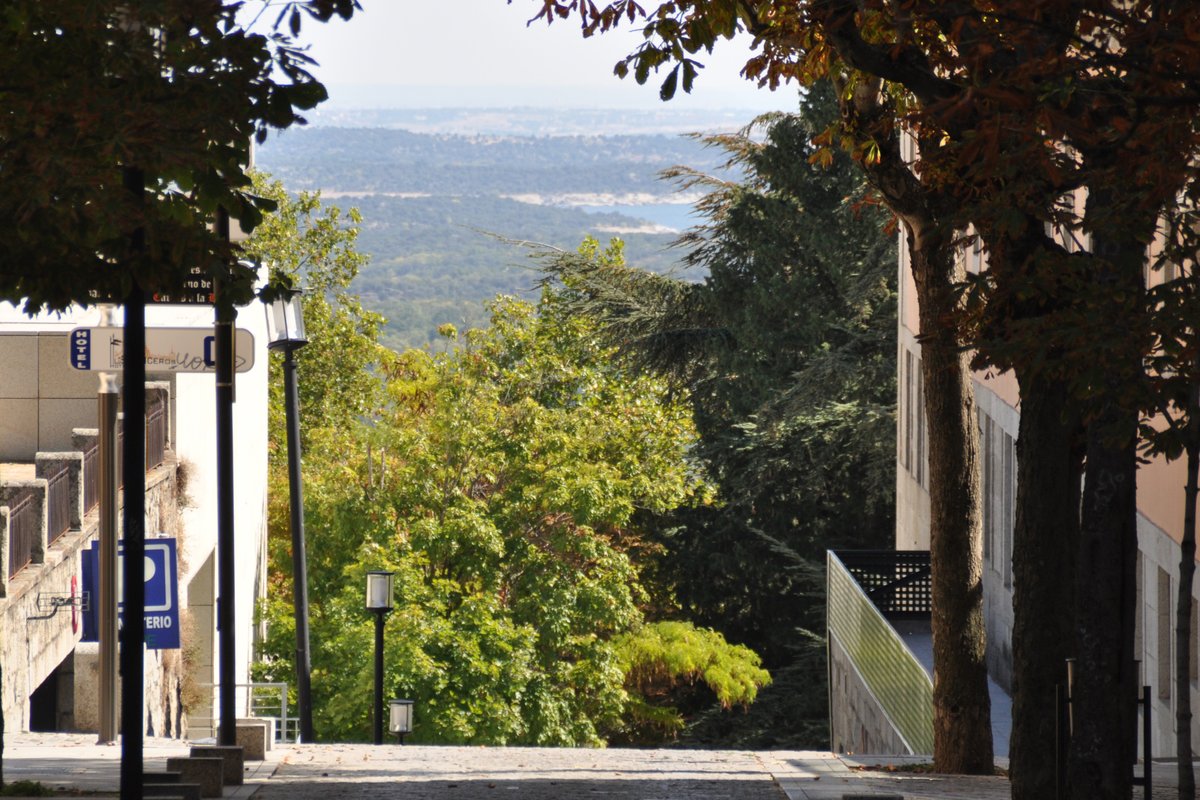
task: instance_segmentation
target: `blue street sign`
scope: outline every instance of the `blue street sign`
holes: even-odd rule
[[[91,330],[86,328],[73,329],[70,335],[70,352],[71,364],[76,370],[90,370],[90,342]]]
[[[151,649],[176,649],[180,647],[176,544],[175,538],[158,538],[145,541],[145,583],[144,632],[146,646]],[[84,563],[83,576],[84,590],[92,592],[91,597],[98,597],[99,541],[93,541],[89,550],[83,552]],[[123,542],[118,542],[118,619],[123,621]],[[96,641],[96,611],[98,604],[93,602],[85,619],[83,641]]]

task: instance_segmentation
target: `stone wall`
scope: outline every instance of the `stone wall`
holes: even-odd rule
[[[146,650],[144,657],[145,670],[144,687],[145,718],[141,727],[146,735],[179,738],[187,736],[186,710],[181,701],[184,680],[183,665],[179,650]],[[183,531],[180,525],[175,461],[172,457],[165,465],[148,472],[145,505],[147,539],[164,534],[183,540]],[[75,651],[75,695],[77,699],[75,711],[75,729],[83,731],[99,731],[99,710],[93,699],[99,679],[99,653],[96,644],[82,643]]]
[[[57,668],[59,677],[57,728],[98,732],[98,646],[79,642],[82,631],[82,553],[98,535],[98,516],[95,509],[83,516],[72,515],[74,528],[38,551],[33,562],[10,579],[0,581],[0,661],[3,671],[0,701],[8,730],[28,730],[30,725],[30,696]],[[186,714],[181,702],[184,666],[178,650],[147,650],[146,656],[144,733],[155,736],[184,737],[187,732]],[[180,520],[176,461],[171,455],[164,464],[148,472],[145,505],[148,538],[162,535],[185,539]],[[0,552],[7,556],[7,508],[0,510],[4,542]],[[72,484],[75,496],[81,491],[78,478]],[[7,557],[0,570],[7,577]]]

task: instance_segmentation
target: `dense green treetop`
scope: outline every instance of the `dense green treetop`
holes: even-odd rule
[[[685,615],[761,652],[777,678],[771,703],[760,704],[737,723],[715,715],[694,735],[707,742],[729,737],[748,746],[814,746],[825,740],[824,686],[810,677],[822,661],[824,551],[828,548],[885,547],[893,532],[895,360],[895,243],[886,231],[887,215],[869,201],[861,175],[846,156],[834,157],[828,169],[811,163],[812,136],[826,125],[834,109],[829,91],[815,87],[798,115],[769,117],[744,133],[710,139],[747,175],[739,182],[680,168],[675,174],[690,186],[708,191],[699,205],[705,222],[686,236],[689,264],[708,273],[702,282],[685,282],[628,267],[596,247],[576,254],[550,254],[544,266],[566,286],[565,298],[579,314],[594,315],[606,339],[637,367],[664,376],[690,399],[700,438],[693,450],[718,488],[718,502],[678,508],[658,531],[668,556],[662,560],[663,576],[673,585]]]
[[[387,691],[419,703],[417,741],[453,743],[599,744],[615,736],[664,737],[683,724],[670,707],[654,706],[643,693],[680,681],[705,680],[729,704],[747,704],[769,678],[752,652],[685,623],[661,627],[650,613],[673,606],[664,587],[642,573],[651,546],[637,513],[664,512],[703,490],[685,456],[694,439],[686,405],[668,398],[663,382],[625,372],[583,318],[569,315],[551,292],[536,307],[507,297],[493,304],[491,326],[462,333],[444,327],[455,348],[439,355],[416,351],[378,359],[375,372],[366,372],[375,332],[342,291],[353,272],[353,233],[337,224],[340,215],[304,198],[259,231],[261,255],[290,270],[302,260],[307,284],[326,286],[331,313],[310,316],[310,348],[315,348],[312,380],[339,399],[315,406],[306,432],[305,477],[312,639],[316,726],[322,738],[365,738],[369,719],[359,703],[373,676],[361,653],[369,646],[372,624],[360,606],[364,570],[383,567],[397,572],[398,611],[389,619]],[[258,675],[285,679],[291,674],[294,636],[290,602],[282,465],[274,463],[272,498],[272,591],[264,610],[271,623]],[[374,384],[345,393],[343,378]],[[382,403],[354,405],[357,390]]]

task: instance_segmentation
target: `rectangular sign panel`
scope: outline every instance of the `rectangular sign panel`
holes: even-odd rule
[[[200,373],[215,371],[215,337],[212,328],[146,328],[146,344],[145,363],[147,372],[167,372]],[[69,335],[70,365],[79,371],[120,371],[124,364],[123,329],[118,327],[99,327],[95,328],[75,328]],[[254,345],[252,333],[244,329],[235,329],[234,364],[237,372],[246,372],[254,366]]]
[[[144,630],[146,646],[151,649],[176,649],[180,647],[176,549],[177,545],[175,538],[156,538],[145,541],[145,589]],[[93,541],[89,550],[83,551],[83,589],[93,598],[99,598],[99,541]],[[93,601],[85,613],[84,620],[83,641],[96,641],[98,603]],[[123,542],[118,542],[118,619],[123,621]]]
[[[147,293],[145,300],[146,304],[194,305],[212,305],[215,299],[213,283],[211,278],[204,274],[203,270],[198,267],[191,267],[189,277],[183,282],[178,291]]]

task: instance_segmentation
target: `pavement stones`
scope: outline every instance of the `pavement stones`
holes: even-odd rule
[[[840,800],[856,796],[880,800],[898,795],[906,800],[1009,800],[1009,787],[1006,778],[949,776],[889,770],[889,757],[838,756],[825,752],[506,748],[336,744],[278,745],[265,761],[246,764],[243,786],[226,786],[222,797],[261,800],[337,800],[344,797],[371,800],[501,800],[573,800],[580,797],[601,800]],[[120,747],[95,746],[94,734],[5,734],[4,778],[38,780],[52,788],[114,792],[119,782]],[[162,769],[168,757],[187,756],[188,744],[176,740],[146,739],[144,755],[147,770]],[[1177,790],[1165,782],[1154,791],[1154,800],[1177,800]],[[1171,771],[1164,764],[1156,769],[1157,777]],[[1134,790],[1134,800],[1142,800],[1141,788]]]

